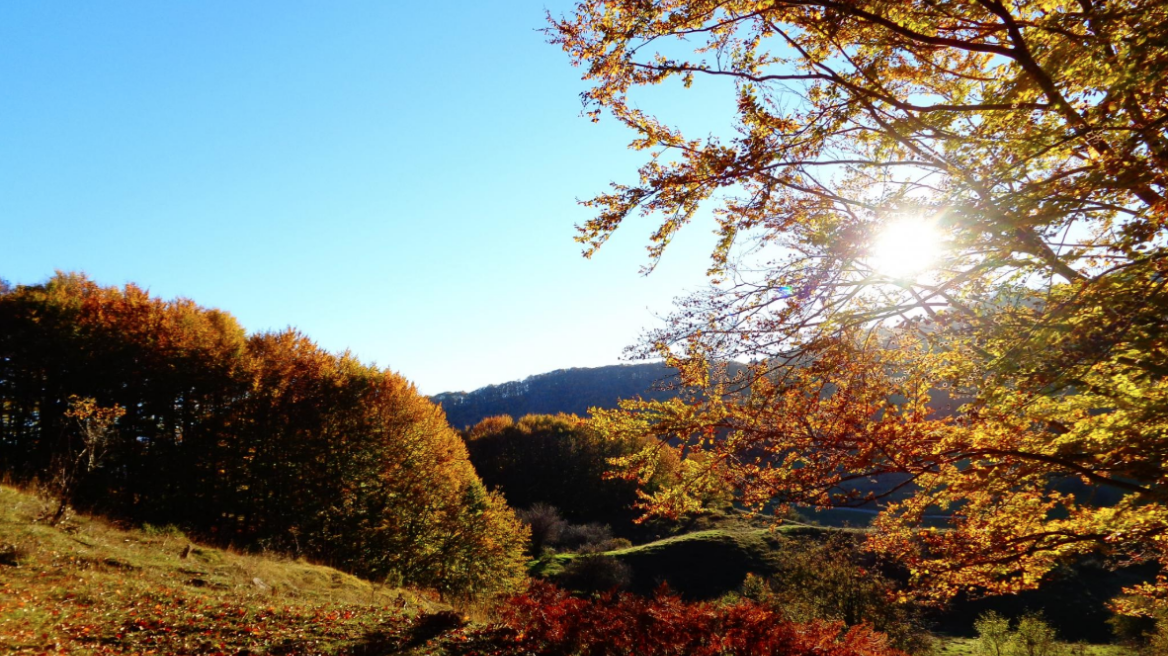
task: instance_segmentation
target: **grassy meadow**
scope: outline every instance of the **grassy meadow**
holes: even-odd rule
[[[651,593],[660,583],[667,583],[672,589],[690,598],[713,598],[737,587],[748,572],[759,574],[771,574],[779,568],[779,557],[783,548],[782,538],[816,535],[832,530],[787,523],[773,528],[754,528],[747,526],[704,529],[667,537],[644,544],[599,553],[629,565],[633,573],[630,589],[642,593]],[[531,563],[529,573],[541,577],[554,577],[582,554],[558,553]],[[694,576],[695,571],[701,571],[700,576]]]
[[[403,636],[409,619],[421,613],[443,610],[444,606],[413,591],[379,586],[328,567],[285,558],[245,554],[193,544],[176,530],[152,528],[125,530],[100,520],[74,514],[56,528],[34,520],[52,507],[48,502],[8,487],[0,487],[0,651],[6,654],[141,654],[222,653],[285,654],[380,653],[373,645]]]

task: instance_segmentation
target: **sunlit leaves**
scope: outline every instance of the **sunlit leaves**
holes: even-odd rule
[[[944,596],[971,586],[1005,591],[1029,587],[1058,562],[1095,549],[1119,560],[1167,562],[1165,506],[1168,486],[1168,341],[1168,201],[1168,92],[1168,8],[1152,1],[1082,2],[701,2],[581,3],[572,16],[552,21],[549,34],[585,72],[588,111],[606,111],[636,132],[636,147],[651,151],[636,183],[585,202],[595,213],[579,235],[594,250],[630,216],[654,216],[660,227],[649,247],[652,258],[705,206],[711,207],[719,236],[710,272],[720,284],[681,303],[668,323],[650,332],[640,351],[700,373],[703,361],[737,359],[756,363],[751,374],[728,385],[709,380],[700,403],[635,404],[601,418],[607,431],[657,433],[677,449],[709,458],[707,467],[683,467],[689,486],[716,471],[750,504],[852,505],[887,496],[875,546],[912,562],[923,589]],[[696,138],[670,126],[669,109],[655,115],[630,99],[635,88],[676,78],[730,80],[735,103],[724,133]],[[876,267],[871,257],[887,225],[904,216],[934,217],[945,248],[911,276],[891,272],[919,253]],[[683,486],[652,498],[651,508],[667,514],[694,507]],[[925,514],[950,514],[951,530],[916,532]],[[652,463],[649,452],[625,463],[633,473]],[[1059,492],[1073,482],[1092,494]]]

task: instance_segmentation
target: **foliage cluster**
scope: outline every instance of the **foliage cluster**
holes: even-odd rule
[[[1122,643],[1137,649],[1142,656],[1154,656],[1168,653],[1168,612],[1153,606],[1145,600],[1129,598],[1125,599],[1114,600],[1143,611],[1138,614],[1116,614],[1108,621],[1116,638]]]
[[[447,426],[443,413],[400,376],[358,362],[352,355],[328,353],[294,330],[247,336],[231,315],[184,300],[163,301],[134,286],[104,288],[78,274],[59,274],[43,285],[19,286],[0,296],[0,469],[22,481],[47,475],[55,461],[79,459],[78,422],[102,413],[88,406],[71,409],[70,398],[80,397],[118,414],[103,442],[104,456],[70,494],[79,505],[138,521],[180,525],[222,543],[274,549],[306,555],[372,578],[391,577],[452,593],[474,593],[511,585],[520,574],[526,531],[497,493],[487,491],[476,475],[458,435]]]
[[[558,586],[576,593],[600,593],[627,589],[631,586],[633,578],[632,567],[625,562],[612,556],[600,553],[591,553],[572,558],[553,579]]]
[[[848,484],[891,475],[909,496],[884,505],[870,546],[909,564],[922,594],[940,600],[974,588],[1002,593],[1035,587],[1057,565],[1096,551],[1121,561],[1168,563],[1168,133],[1168,8],[1161,0],[854,0],[648,0],[641,2],[582,1],[565,17],[550,17],[549,35],[583,72],[585,109],[596,121],[605,111],[636,134],[630,146],[646,155],[639,177],[583,202],[593,213],[577,235],[590,255],[626,222],[647,218],[657,223],[648,248],[655,262],[682,228],[711,210],[720,240],[711,257],[712,288],[679,303],[676,313],[645,340],[643,354],[663,354],[688,384],[707,386],[705,399],[631,404],[610,422],[620,430],[657,435],[709,454],[722,471],[683,471],[683,485],[652,500],[648,508],[667,514],[693,505],[687,494],[712,476],[730,481],[751,506],[794,503],[830,508],[873,501]],[[640,88],[668,82],[727,102],[726,128],[697,136],[644,109]],[[900,224],[938,235],[931,265],[908,273],[884,265],[883,236]],[[706,363],[736,359],[754,366],[733,388],[708,379]],[[1051,484],[1065,479],[1116,492],[1117,502],[1099,505]],[[1131,590],[1149,599],[1168,600],[1167,579]],[[948,530],[921,527],[923,516],[940,511],[952,516]]]
[[[450,653],[516,656],[523,654],[617,656],[632,654],[655,656],[682,654],[693,656],[714,656],[730,653],[746,656],[899,656],[903,653],[887,646],[885,638],[864,625],[848,629],[839,623],[816,621],[801,624],[783,620],[775,611],[746,600],[730,605],[685,602],[663,590],[653,598],[623,594],[608,594],[593,598],[575,597],[546,583],[535,583],[525,594],[514,596],[500,609],[501,622],[495,626],[467,629],[462,636],[462,648]]]
[[[1136,651],[1124,646],[1108,644],[1096,644],[1080,642],[1062,644],[1063,653],[1058,656],[1139,656]],[[943,637],[938,639],[938,656],[983,656],[979,642],[976,638]]]
[[[565,519],[575,523],[599,523],[619,527],[628,525],[636,513],[632,508],[637,499],[636,482],[612,477],[613,467],[608,461],[638,452],[654,440],[643,436],[627,439],[605,435],[594,429],[588,421],[572,415],[527,415],[516,421],[506,415],[486,418],[465,432],[467,448],[472,463],[486,485],[501,490],[510,504],[517,508],[530,508],[537,504],[556,507]],[[677,472],[677,460],[659,459],[654,470],[645,477],[644,486],[653,491],[673,480]]]
[[[539,558],[547,547],[551,547],[566,551],[594,553],[631,546],[631,542],[623,538],[614,538],[611,527],[607,525],[594,523],[582,524],[571,524],[561,517],[557,508],[543,503],[535,503],[530,508],[517,511],[516,515],[531,531],[530,553],[532,557]]]
[[[1155,632],[1150,635],[1147,643],[1144,647],[1144,653],[1150,655],[1168,653],[1168,619],[1159,619],[1157,623]]]
[[[1009,620],[994,612],[990,611],[979,617],[975,624],[980,652],[985,656],[1061,656],[1065,651],[1058,642],[1056,632],[1040,615],[1030,614],[1020,617],[1015,628],[1011,629]]]
[[[869,555],[861,553],[857,536],[841,532],[832,534],[826,539],[789,539],[775,555],[775,565],[769,577],[749,575],[742,586],[742,596],[780,611],[786,618],[803,621],[814,619],[839,621],[848,626],[867,624],[887,635],[894,646],[913,654],[929,654],[933,644],[921,609],[905,598],[900,584],[882,571]]]

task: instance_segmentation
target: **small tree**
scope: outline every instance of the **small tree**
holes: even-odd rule
[[[1056,632],[1040,615],[1030,614],[1021,618],[1011,640],[1011,652],[1013,656],[1055,656],[1059,651]]]
[[[1168,653],[1168,618],[1162,618],[1156,621],[1155,631],[1150,635],[1148,643],[1141,653],[1149,656]]]
[[[1009,620],[1003,617],[994,611],[988,611],[980,616],[975,622],[975,629],[978,634],[978,643],[979,653],[983,656],[1006,656],[1010,640]]]
[[[981,656],[1056,656],[1060,651],[1055,630],[1038,614],[1027,614],[1020,619],[1015,630],[1010,630],[1010,621],[993,611],[988,611],[980,616],[975,622],[975,628],[978,633],[978,649]]]
[[[629,565],[616,558],[600,554],[578,556],[572,559],[557,578],[557,583],[566,589],[586,593],[599,593],[627,589],[632,582],[633,570]]]
[[[530,546],[532,556],[538,558],[541,554],[544,548],[557,542],[568,524],[560,515],[559,510],[553,506],[543,503],[535,503],[529,509],[517,511],[516,516],[531,529]]]
[[[72,394],[69,399],[65,416],[71,420],[64,448],[54,457],[51,472],[50,488],[57,502],[57,509],[48,520],[55,525],[65,517],[81,483],[88,475],[100,466],[107,451],[118,420],[125,414],[125,409],[116,404],[111,407],[98,406],[96,400],[90,397],[83,398]]]

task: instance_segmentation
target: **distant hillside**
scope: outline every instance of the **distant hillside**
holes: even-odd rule
[[[483,418],[506,414],[516,419],[528,414],[547,414],[566,413],[584,416],[590,407],[615,408],[620,400],[640,397],[647,400],[663,400],[676,396],[677,371],[661,362],[564,369],[536,375],[521,380],[486,386],[470,392],[443,392],[428,398],[442,406],[452,428],[461,429],[477,424]],[[953,413],[961,401],[938,391],[933,393],[932,408],[943,414]],[[743,372],[746,366],[732,361],[725,372],[730,378]]]
[[[666,390],[676,380],[676,371],[662,363],[647,363],[591,368],[564,369],[529,377],[523,380],[488,386],[471,392],[445,392],[430,398],[444,408],[451,426],[459,429],[476,424],[485,417],[507,414],[517,418],[527,414],[571,413],[584,416],[590,407],[616,407],[618,400],[639,397],[658,400],[669,398],[677,392]]]

